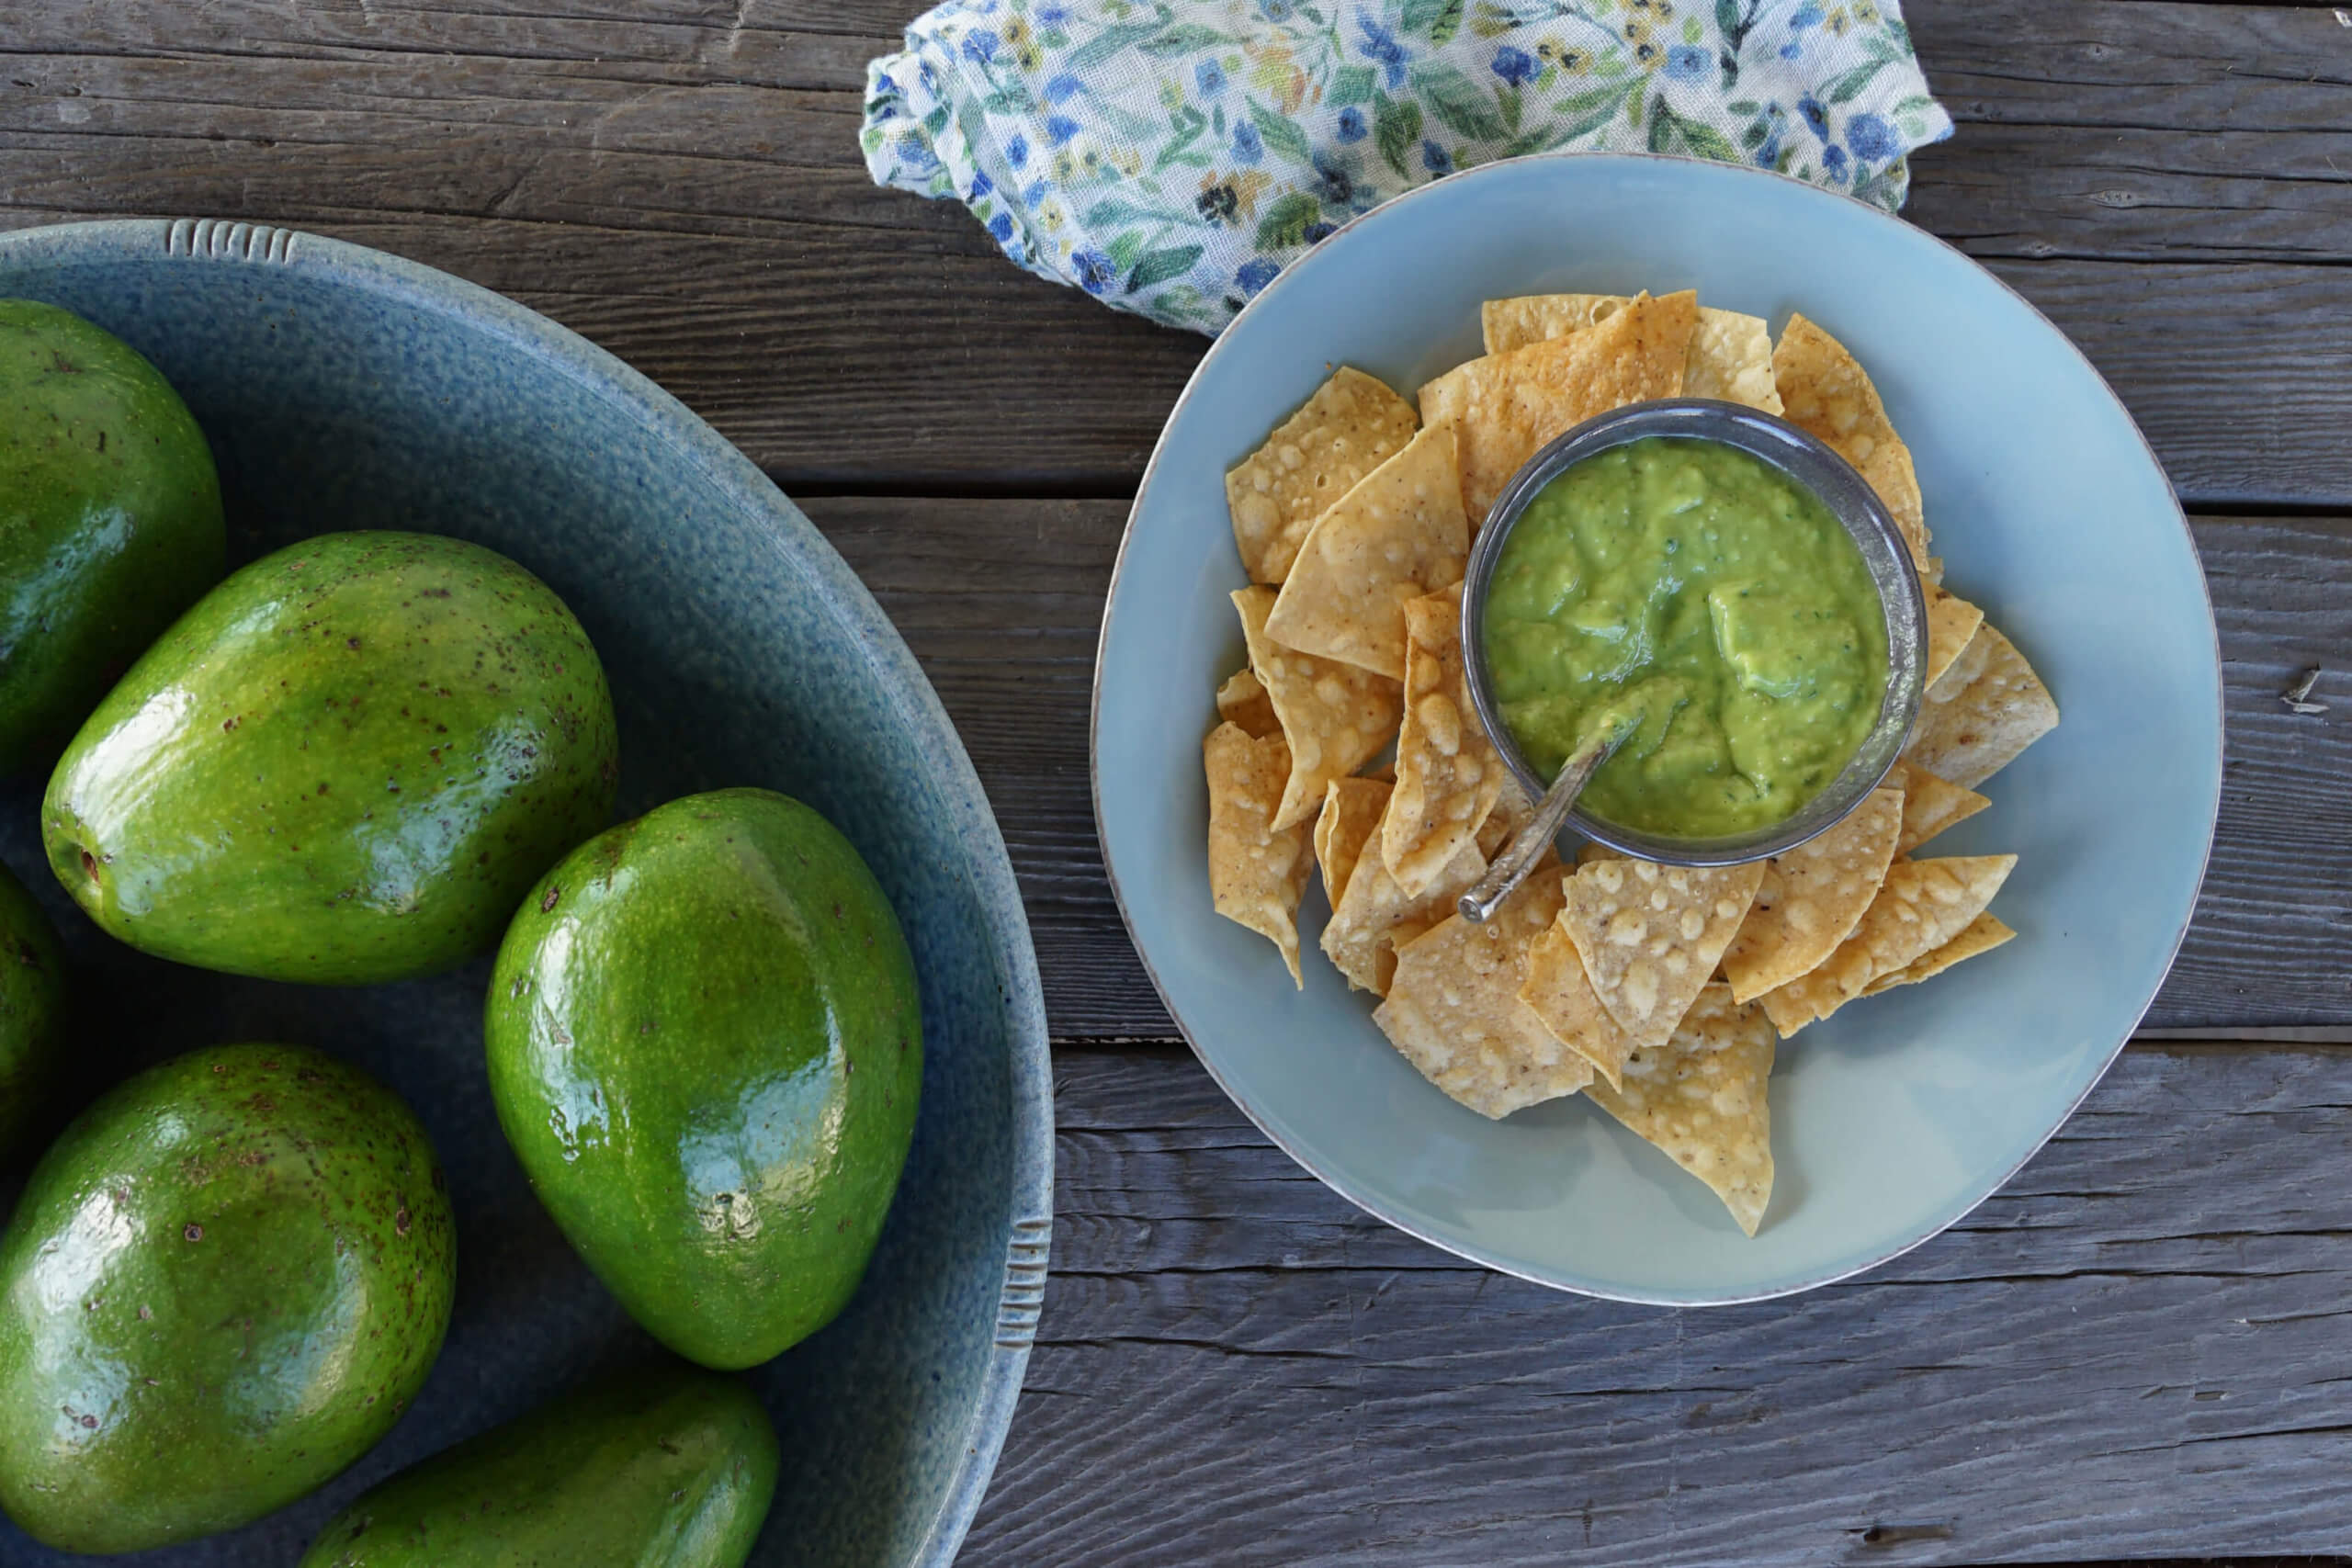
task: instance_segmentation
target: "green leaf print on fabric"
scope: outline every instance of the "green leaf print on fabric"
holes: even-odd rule
[[[909,25],[902,51],[870,62],[860,149],[876,181],[930,197],[956,197],[1015,264],[1164,323],[1214,333],[1297,255],[1351,218],[1430,180],[1494,159],[1556,150],[1645,151],[1739,163],[1806,179],[1892,210],[1905,199],[1910,152],[1951,133],[1951,119],[1928,92],[1895,0],[947,0]]]

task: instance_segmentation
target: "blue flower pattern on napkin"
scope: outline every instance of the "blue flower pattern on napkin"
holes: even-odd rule
[[[1951,133],[1949,117],[1928,94],[1894,0],[947,0],[910,26],[903,52],[871,62],[862,149],[877,183],[964,202],[1010,258],[1028,269],[1168,324],[1214,333],[1302,252],[1354,216],[1429,180],[1495,159],[1552,150],[1646,151],[1748,164],[1819,184],[1893,211],[1907,191],[1907,153]]]

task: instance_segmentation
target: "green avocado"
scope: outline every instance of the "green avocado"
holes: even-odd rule
[[[392,1426],[432,1369],[448,1320],[454,1285],[454,1228],[441,1172],[424,1132],[397,1096],[356,1069],[311,1049],[242,1043],[197,1051],[130,1078],[77,1117],[37,1165],[0,1246],[0,1505],[25,1531],[51,1545],[80,1552],[130,1552],[239,1527],[312,1491],[366,1452]]]
[[[429,974],[489,950],[533,879],[610,818],[616,775],[616,726],[604,672],[581,625],[550,590],[515,563],[481,547],[435,536],[369,532],[323,535],[260,559],[223,581],[147,652],[91,716],[57,765],[43,805],[44,840],[55,874],[101,927],[132,946],[181,963],[266,979],[362,985]]]
[[[147,644],[222,575],[226,531],[216,470],[204,436],[184,402],[151,364],[120,340],[64,310],[26,299],[0,299],[0,771],[17,773],[48,760]]]
[[[746,1561],[768,1511],[780,1461],[776,1434],[758,1401],[734,1380],[673,1364],[609,1378],[428,1459],[372,1489],[330,1523],[304,1556],[299,1568],[583,1568],[599,1563],[645,1568],[738,1568]]]
[[[679,799],[606,832],[572,852],[524,899],[497,957],[484,1021],[491,1088],[501,1123],[536,1191],[576,1249],[641,1325],[682,1356],[722,1371],[764,1362],[831,1320],[853,1294],[879,1234],[910,1143],[922,1077],[921,1014],[912,960],[887,897],[854,848],[814,810],[772,791],[735,789]]]
[[[59,1075],[65,1044],[63,1024],[65,1003],[62,956],[46,917],[14,874],[0,866],[0,1166],[11,1162],[16,1141],[26,1132]]]

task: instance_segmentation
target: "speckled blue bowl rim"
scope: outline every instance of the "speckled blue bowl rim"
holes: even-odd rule
[[[965,876],[987,919],[1008,1032],[1012,1163],[1006,1277],[999,1294],[999,1325],[1035,1322],[1037,1273],[1011,1245],[1017,1236],[1049,1235],[1052,1198],[1053,1123],[1048,1033],[1033,942],[1002,835],[964,746],[916,659],[855,573],[765,474],[699,417],[646,377],[569,329],[503,296],[432,267],[362,245],[297,231],[216,220],[147,219],[62,224],[10,233],[9,246],[78,263],[110,254],[134,261],[165,254],[272,260],[300,270],[326,273],[401,301],[454,313],[553,365],[585,392],[635,410],[641,423],[743,513],[764,521],[779,558],[802,579],[859,648],[899,718],[935,762],[929,793],[963,849]],[[999,1328],[960,1461],[914,1562],[921,1568],[946,1568],[956,1556],[987,1488],[1018,1401],[1033,1336]]]
[[[1226,341],[1223,334],[1203,356],[1170,412],[1136,490],[1105,596],[1090,710],[1090,783],[1100,851],[1121,918],[1156,993],[1205,1071],[1252,1123],[1305,1170],[1359,1209],[1410,1235],[1474,1263],[1565,1292],[1665,1307],[1737,1305],[1810,1292],[1881,1268],[1945,1232],[2012,1180],[2072,1117],[2126,1047],[2170,972],[2194,917],[2210,862],[2220,803],[2203,826],[2198,877],[2155,981],[2105,1058],[2045,1134],[1981,1193],[1948,1210],[1909,1239],[1849,1266],[1770,1289],[1701,1296],[1598,1289],[1504,1266],[1425,1231],[1295,1148],[1218,1069],[1193,1034],[1136,932],[1104,828],[1099,741],[1105,662],[1117,592],[1139,517],[1170,432],[1209,372]],[[1349,220],[1273,279],[1227,325],[1226,334],[1310,276],[1317,260],[1351,230],[1398,218],[1399,211],[1433,190],[1525,165],[1560,163],[1697,164],[1714,175],[1779,183],[1797,199],[1842,203],[1951,253],[1982,274],[2075,355],[2111,400],[2157,474],[2165,473],[2161,460],[2124,405],[2078,345],[2018,290],[1948,241],[1880,209],[1773,172],[1662,153],[1557,152],[1497,160],[1418,187]],[[2199,549],[2177,496],[2167,481],[2171,514],[2195,563],[2213,660],[2216,751],[2226,748],[2226,719],[2220,639]]]

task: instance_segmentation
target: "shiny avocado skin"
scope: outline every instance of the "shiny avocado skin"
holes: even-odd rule
[[[922,1077],[921,1011],[912,961],[888,901],[854,849],[814,810],[772,791],[736,789],[679,799],[606,832],[571,853],[525,898],[497,957],[484,1019],[491,1087],[501,1122],[537,1192],[577,1251],[644,1328],[688,1359],[726,1371],[764,1362],[831,1320],[852,1296],[880,1232],[910,1142]]]
[[[21,773],[47,761],[139,653],[221,575],[225,560],[225,530],[217,473],[205,438],[187,407],[161,375],[128,344],[67,310],[29,299],[0,299],[0,772]]]
[[[755,1397],[733,1380],[675,1363],[608,1378],[431,1458],[370,1490],[328,1525],[302,1559],[299,1568],[741,1568],[769,1510],[779,1465],[777,1436]]]
[[[454,1227],[441,1171],[424,1132],[398,1097],[355,1068],[301,1046],[240,1044],[198,1050],[130,1078],[83,1112],[37,1165],[0,1245],[0,1506],[31,1536],[79,1552],[130,1552],[235,1528],[310,1493],[367,1451],[394,1423],[431,1371],[447,1325],[454,1284]]]
[[[56,875],[103,929],[136,948],[195,966],[277,980],[357,985],[429,975],[490,949],[532,880],[610,818],[618,748],[610,691],[584,630],[551,590],[503,555],[449,537],[392,532],[324,534],[252,563],[215,589],[144,655],[83,727],[52,774],[42,810],[45,845]]]
[[[64,1054],[66,998],[62,956],[48,919],[20,882],[4,867],[0,867],[0,1168],[12,1164],[17,1145],[57,1080]]]

